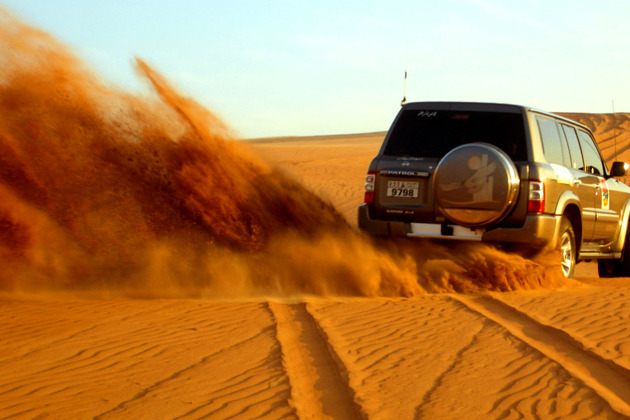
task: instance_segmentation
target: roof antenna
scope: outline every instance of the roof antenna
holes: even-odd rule
[[[613,124],[613,128],[614,148],[614,158],[613,162],[617,160],[617,153],[616,134],[616,120],[614,104],[614,100],[612,100],[612,108]]]
[[[405,72],[404,77],[404,94],[403,98],[401,102],[401,107],[405,105],[407,101],[406,97],[407,85],[407,76],[408,56],[408,41],[406,44]]]
[[[401,102],[401,106],[404,106],[406,103],[407,99],[406,99],[407,81],[407,71],[405,68],[404,85],[404,96]]]

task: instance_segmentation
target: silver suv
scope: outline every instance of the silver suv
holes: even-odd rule
[[[597,259],[600,277],[630,275],[630,246],[627,234],[630,211],[630,188],[615,178],[625,175],[629,165],[615,161],[609,170],[605,164],[592,133],[587,127],[566,118],[522,106],[504,104],[437,102],[404,104],[393,123],[377,155],[370,164],[365,185],[365,203],[358,208],[358,227],[374,235],[396,235],[447,240],[483,241],[524,245],[537,251],[547,248],[560,249],[562,274],[572,278],[577,261]]]

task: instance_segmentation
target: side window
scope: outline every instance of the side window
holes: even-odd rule
[[[561,125],[567,141],[569,154],[571,159],[571,168],[583,170],[584,168],[584,160],[582,156],[582,151],[578,139],[575,128],[562,124]]]
[[[597,175],[604,175],[605,173],[603,163],[601,157],[592,137],[587,133],[581,130],[578,130],[578,135],[584,159],[584,171]]]
[[[565,152],[565,147],[559,133],[558,125],[555,120],[538,116],[536,118],[540,132],[545,157],[548,162],[566,166],[570,166],[569,159]]]

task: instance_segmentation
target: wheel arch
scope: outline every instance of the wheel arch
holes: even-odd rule
[[[577,254],[579,255],[582,243],[582,225],[580,208],[574,203],[569,203],[565,208],[562,214],[568,218],[573,228],[576,242]]]
[[[556,214],[566,216],[569,220],[573,228],[575,237],[577,252],[579,254],[581,248],[583,235],[581,212],[581,208],[579,204],[579,198],[571,191],[565,191],[560,197],[556,209]]]
[[[618,231],[619,229],[619,233],[617,236],[617,240],[615,244],[612,248],[612,252],[622,252],[623,248],[628,235],[628,230],[630,227],[630,199],[625,204],[620,213]]]

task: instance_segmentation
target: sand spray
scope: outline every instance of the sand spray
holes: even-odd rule
[[[148,297],[183,296],[217,298],[308,295],[331,296],[412,296],[425,293],[531,289],[563,286],[564,282],[546,265],[482,244],[439,244],[417,241],[370,238],[350,226],[335,208],[282,171],[257,157],[243,142],[239,142],[220,119],[192,99],[180,95],[166,79],[141,59],[135,59],[136,72],[150,85],[153,95],[130,94],[106,83],[52,36],[26,24],[0,9],[0,145],[0,290],[43,291],[57,290],[94,291]]]

